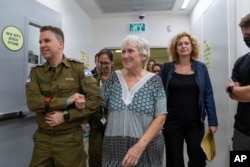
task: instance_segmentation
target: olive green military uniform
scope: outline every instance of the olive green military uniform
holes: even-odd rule
[[[100,108],[93,114],[92,115],[89,121],[90,123],[90,127],[89,146],[89,152],[88,150],[89,158],[89,167],[101,167],[102,165],[102,151],[104,132],[106,128],[106,123],[108,112],[107,107],[102,103],[101,102]],[[97,79],[97,83],[99,87],[101,95],[102,95],[104,90],[103,89],[102,85],[100,85],[101,79],[101,73],[95,78]]]
[[[63,61],[56,68],[50,67],[47,62],[41,65],[37,65],[31,69],[30,76],[26,84],[26,93],[27,105],[30,110],[36,112],[36,117],[38,125],[38,129],[33,136],[34,144],[34,148],[30,167],[46,167],[85,167],[87,155],[84,150],[83,139],[83,133],[81,128],[81,124],[84,118],[95,112],[100,103],[100,96],[95,78],[91,74],[90,70],[86,69],[83,63],[70,59],[63,56]],[[45,101],[46,97],[51,97],[52,99],[49,104],[49,108],[51,111],[56,110],[63,111],[67,110],[69,114],[69,119],[58,126],[52,127],[47,124],[44,119],[45,113]],[[79,93],[84,94],[86,100],[85,109],[77,109],[74,104],[67,106],[67,98],[75,93]]]

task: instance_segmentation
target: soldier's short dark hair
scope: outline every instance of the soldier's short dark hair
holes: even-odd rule
[[[45,26],[44,26],[40,28],[40,32],[43,32],[48,30],[54,33],[55,34],[57,39],[62,40],[64,43],[64,34],[62,30],[60,28],[51,26],[49,25]]]
[[[241,28],[245,28],[250,27],[250,13],[248,14],[242,18],[239,24],[239,25]]]

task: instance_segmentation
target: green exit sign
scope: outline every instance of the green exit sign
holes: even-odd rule
[[[139,22],[135,22],[137,23],[130,23],[130,32],[145,32],[145,23]]]

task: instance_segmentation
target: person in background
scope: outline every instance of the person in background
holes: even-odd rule
[[[249,79],[250,71],[250,52],[249,52],[244,55],[238,58],[236,61],[232,70],[232,75],[230,80],[227,86],[226,90],[229,96],[232,100],[234,100],[238,101],[237,111],[235,115],[234,130],[232,141],[233,141],[233,150],[240,151],[245,150],[249,151],[250,149],[250,120],[249,122],[250,114],[250,78]],[[242,18],[239,24],[239,26],[240,26],[245,44],[250,48],[250,14],[248,14]]]
[[[91,117],[89,121],[91,130],[90,129],[89,144],[89,152],[88,150],[89,158],[89,167],[101,167],[102,165],[102,146],[104,134],[106,127],[107,122],[108,110],[104,103],[105,102],[101,102],[101,105],[97,112],[94,113]],[[113,66],[113,54],[111,50],[107,49],[103,49],[97,53],[98,65],[100,69],[100,74],[96,77],[102,99],[104,98],[103,95],[104,92],[103,87],[103,83],[108,79],[112,72]]]
[[[109,114],[107,122],[107,126],[103,142],[102,166],[108,167],[121,166],[127,167],[132,166],[144,167],[145,166],[162,166],[163,164],[164,139],[161,131],[165,121],[167,112],[166,107],[166,99],[164,89],[160,77],[143,69],[143,67],[149,56],[150,50],[147,41],[143,38],[136,36],[127,36],[122,45],[122,59],[123,69],[115,71],[104,84],[104,99],[109,110]]]
[[[81,124],[84,118],[95,112],[100,103],[100,96],[96,82],[90,71],[81,62],[68,58],[63,54],[64,44],[64,36],[62,30],[59,28],[51,26],[45,26],[40,28],[40,38],[39,40],[41,53],[47,61],[43,64],[34,66],[31,70],[26,85],[26,95],[27,105],[30,110],[36,113],[38,128],[33,136],[34,144],[34,148],[32,158],[30,163],[30,167],[60,167],[64,166],[85,167],[87,155],[84,150],[82,129]]]
[[[152,68],[152,72],[156,74],[160,74],[159,73],[162,67],[162,64],[161,64],[155,63],[157,64],[154,64]]]
[[[152,68],[154,64],[156,64],[155,60],[151,59],[152,60],[148,60],[147,66],[146,70],[150,72],[152,72]]]
[[[205,132],[204,123],[206,115],[208,115],[208,125],[212,132],[216,133],[218,124],[212,87],[208,71],[204,63],[197,60],[199,55],[199,44],[197,39],[187,32],[182,32],[173,37],[168,48],[169,55],[173,60],[163,67],[159,74],[164,84],[167,97],[167,104],[168,116],[164,126],[164,132],[166,151],[166,167],[184,167],[183,149],[184,141],[185,140],[187,147],[187,152],[189,160],[187,165],[190,167],[204,167],[206,164],[206,157],[200,145]]]
[[[95,58],[95,63],[96,67],[95,65],[94,69],[91,70],[92,73],[94,77],[97,77],[100,72],[100,69],[98,65],[98,56],[96,53]]]

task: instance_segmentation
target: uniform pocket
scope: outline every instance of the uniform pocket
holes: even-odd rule
[[[73,132],[73,139],[77,144],[82,145],[83,141],[83,132],[81,128],[78,129]]]
[[[77,93],[75,92],[80,92],[79,82],[73,81],[69,82],[60,82],[58,86],[59,91],[62,95],[65,94],[68,96],[70,94]]]
[[[46,84],[41,84],[40,87],[42,94],[43,95],[47,97],[49,97],[51,93],[51,86]]]

